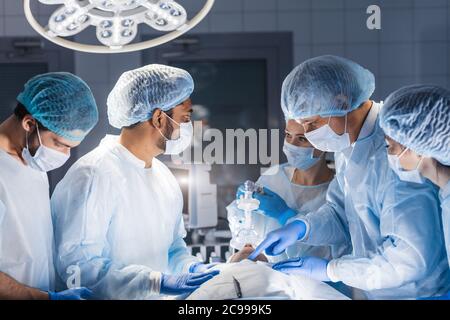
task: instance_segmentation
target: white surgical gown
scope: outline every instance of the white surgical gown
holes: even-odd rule
[[[440,221],[440,211],[437,191],[430,183],[420,184],[402,182],[393,171],[389,168],[384,134],[378,124],[378,113],[380,106],[375,103],[365,122],[359,137],[354,145],[340,153],[335,154],[337,178],[330,185],[327,196],[327,203],[318,210],[301,219],[307,222],[308,228],[304,241],[309,244],[330,245],[351,241],[353,253],[331,261],[328,266],[329,277],[334,281],[341,281],[350,286],[365,290],[369,298],[378,299],[401,299],[432,296],[447,293],[449,286],[449,271]]]
[[[298,212],[297,218],[316,210],[325,203],[329,182],[315,186],[304,186],[292,183],[292,179],[295,168],[286,163],[270,167],[257,181],[258,184],[268,188],[285,200],[287,205]],[[345,246],[336,246],[332,247],[328,246],[313,246],[302,243],[298,243],[289,247],[284,254],[277,256],[269,256],[268,259],[272,262],[282,261],[292,257],[305,256],[315,256],[330,259],[333,257],[338,257],[345,253]],[[252,216],[252,223],[260,239],[264,239],[268,233],[281,227],[277,220],[266,216],[262,213],[257,211]],[[243,218],[243,212],[237,208],[236,202],[234,200],[227,208],[230,219],[230,229],[235,233],[239,227],[239,223],[232,223],[235,219],[231,216],[238,216]]]
[[[445,239],[447,255],[449,265],[450,267],[450,182],[440,191],[441,199],[442,217],[442,221]]]
[[[55,273],[53,265],[53,230],[50,209],[49,187],[47,175],[22,164],[4,151],[0,149],[0,271],[7,274],[22,284],[46,291],[54,289],[54,283]]]
[[[57,272],[64,282],[70,276],[66,271],[71,266],[79,266],[81,285],[91,288],[97,298],[114,299],[149,299],[160,298],[159,294],[161,273],[178,273],[187,272],[190,266],[199,261],[189,254],[183,238],[186,234],[182,217],[183,200],[180,188],[175,178],[169,170],[161,161],[154,159],[151,168],[145,168],[145,163],[137,158],[118,142],[118,137],[107,135],[98,147],[75,163],[56,188],[51,200],[55,231]]]

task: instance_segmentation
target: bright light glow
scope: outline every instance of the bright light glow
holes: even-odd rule
[[[210,12],[215,0],[206,0],[205,6],[201,10],[191,21],[187,21],[187,12],[180,4],[173,0],[36,0],[45,5],[59,5],[51,16],[46,29],[42,28],[31,13],[30,0],[24,0],[25,15],[33,28],[44,37],[53,42],[71,49],[87,52],[105,53],[114,52],[127,52],[141,50],[165,43],[174,39],[191,29],[201,21]],[[97,46],[80,44],[59,38],[73,36],[81,32],[91,26],[95,27],[98,41],[108,48],[101,49]],[[139,44],[130,44],[135,38],[141,23],[159,31],[170,33],[149,41]]]

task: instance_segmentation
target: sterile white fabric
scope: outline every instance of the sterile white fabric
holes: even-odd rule
[[[263,298],[276,299],[309,300],[346,300],[350,299],[325,283],[300,276],[292,276],[273,270],[269,264],[261,262],[255,262],[248,260],[244,260],[238,263],[223,264],[214,268],[221,270],[220,274],[215,277],[204,284],[190,295],[186,300],[225,300],[238,298],[235,286],[233,280],[233,276],[239,283],[242,295],[242,299],[265,299]]]
[[[118,142],[118,136],[106,136],[97,148],[76,162],[56,188],[52,198],[52,212],[55,226],[56,256],[56,265],[58,273],[64,282],[67,278],[66,269],[73,265],[79,266],[81,273],[81,285],[92,289],[96,298],[113,299],[150,299],[159,298],[160,273],[178,273],[187,272],[192,264],[200,261],[196,258],[190,255],[183,239],[186,234],[182,217],[183,200],[180,188],[174,176],[160,160],[153,159],[151,168],[145,168],[145,163],[137,158]]]
[[[0,271],[7,274],[21,283],[31,287],[38,288],[45,291],[54,290],[55,274],[53,263],[53,231],[50,208],[49,187],[47,174],[24,165],[4,151],[0,149]]]

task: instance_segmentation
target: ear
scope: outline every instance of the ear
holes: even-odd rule
[[[30,132],[34,131],[34,129],[36,126],[36,120],[30,115],[28,114],[24,116],[21,123],[22,123],[22,127],[28,132],[30,133]]]
[[[162,128],[163,122],[164,121],[163,119],[164,117],[162,112],[161,109],[156,109],[153,113],[152,117],[150,120],[152,125],[156,128]]]

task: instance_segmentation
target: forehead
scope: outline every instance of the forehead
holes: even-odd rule
[[[40,134],[43,135],[45,138],[45,136],[59,143],[69,147],[74,148],[78,146],[81,142],[69,140],[58,135],[48,130],[45,131]]]
[[[286,124],[286,131],[288,131],[290,133],[303,134],[304,132],[304,126],[295,120],[288,120]]]
[[[183,112],[188,111],[192,109],[192,103],[190,98],[178,105],[174,108],[173,109],[174,112]]]
[[[396,141],[390,137],[386,135],[385,134],[385,138],[387,142],[388,142],[390,146],[395,147],[400,147],[404,148],[406,146],[404,146],[400,143]]]
[[[299,119],[297,119],[295,121],[301,124],[316,122],[317,121],[325,119],[317,115],[313,116]]]

